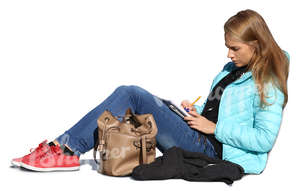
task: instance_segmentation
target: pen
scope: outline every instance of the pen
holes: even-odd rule
[[[200,96],[190,105],[192,106],[202,97]],[[189,109],[183,108],[188,112],[189,112]]]
[[[192,107],[201,97],[200,95],[192,104]]]

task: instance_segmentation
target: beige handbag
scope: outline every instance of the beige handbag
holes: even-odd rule
[[[131,175],[133,168],[141,164],[148,164],[154,161],[156,156],[156,142],[155,137],[157,133],[157,127],[154,118],[151,114],[136,115],[132,113],[130,108],[128,108],[121,122],[106,109],[99,117],[97,121],[98,127],[98,142],[95,147],[94,152],[94,159],[99,165],[98,172],[104,174],[114,176],[122,176]],[[96,161],[96,152],[99,151],[100,157],[99,163]]]

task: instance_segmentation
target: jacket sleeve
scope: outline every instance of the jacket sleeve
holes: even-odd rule
[[[241,149],[246,150],[265,153],[270,151],[274,144],[279,131],[280,126],[282,117],[282,105],[284,101],[284,96],[282,92],[275,87],[268,90],[266,100],[272,106],[267,106],[263,109],[259,107],[260,99],[258,94],[256,94],[254,99],[253,106],[254,109],[253,124],[248,123],[240,123],[236,120],[230,119],[219,119],[216,125],[215,134],[216,138],[221,142]]]
[[[194,105],[195,109],[196,107],[196,112],[199,114],[201,114],[207,101],[207,98],[201,106],[197,105]]]

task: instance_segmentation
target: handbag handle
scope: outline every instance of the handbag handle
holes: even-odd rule
[[[107,127],[107,123],[108,123],[110,119],[109,117],[105,117],[104,122],[104,127],[101,139],[99,139],[96,146],[95,145],[96,150],[95,148],[93,152],[94,161],[98,164],[99,164],[101,163],[97,161],[96,157],[97,151],[99,151],[99,155],[100,157],[99,161],[101,161],[101,157],[103,159],[104,150],[103,150],[105,142],[105,139],[104,139],[106,135]]]
[[[141,138],[142,153],[142,163],[145,164],[147,163],[147,159],[146,146],[146,136],[143,135]]]

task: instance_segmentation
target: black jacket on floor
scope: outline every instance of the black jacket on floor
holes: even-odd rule
[[[219,181],[223,182],[227,184],[232,184],[233,181],[241,179],[244,174],[244,169],[240,165],[224,160],[211,158],[204,154],[197,152],[190,152],[174,146],[163,153],[163,156],[157,157],[153,163],[147,164],[142,164],[134,168],[131,175],[134,179],[139,180],[152,180],[175,179],[182,179],[190,181]]]

